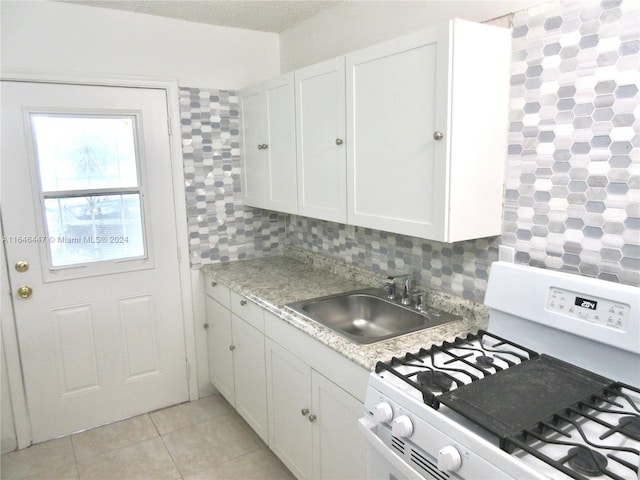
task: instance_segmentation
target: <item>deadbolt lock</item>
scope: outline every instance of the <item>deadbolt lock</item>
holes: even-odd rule
[[[18,261],[15,265],[15,270],[21,273],[22,273],[26,272],[29,268],[29,264],[25,261]]]
[[[33,288],[27,285],[23,285],[18,288],[17,292],[20,297],[25,299],[31,296],[33,292]]]

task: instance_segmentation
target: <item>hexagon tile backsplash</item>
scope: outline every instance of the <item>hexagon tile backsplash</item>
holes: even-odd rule
[[[516,262],[566,271],[632,285],[640,285],[640,174],[639,131],[640,3],[636,0],[606,0],[599,2],[553,2],[516,14],[513,19],[513,51],[509,137],[502,244],[516,247]]]

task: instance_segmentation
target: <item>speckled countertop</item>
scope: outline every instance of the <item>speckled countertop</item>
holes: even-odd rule
[[[225,285],[250,299],[294,326],[335,350],[366,369],[373,370],[377,361],[385,361],[408,352],[415,352],[420,348],[452,340],[457,336],[464,336],[470,332],[474,333],[480,328],[486,328],[488,319],[488,309],[484,306],[441,292],[427,290],[427,303],[431,306],[461,316],[462,320],[368,345],[358,345],[319,324],[297,314],[285,307],[287,303],[373,286],[380,286],[384,276],[354,267],[298,249],[286,248],[285,255],[251,260],[244,260],[205,266],[200,269],[205,275]]]

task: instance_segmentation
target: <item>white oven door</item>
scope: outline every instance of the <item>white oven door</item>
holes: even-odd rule
[[[397,454],[381,440],[377,433],[377,429],[381,427],[369,418],[365,417],[359,419],[359,427],[367,442],[367,478],[370,480],[398,480],[411,479],[444,480],[451,477],[448,475],[437,471],[435,476],[427,473],[420,473],[410,466],[401,456]]]

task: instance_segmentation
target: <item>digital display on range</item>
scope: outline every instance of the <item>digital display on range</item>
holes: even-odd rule
[[[576,297],[575,301],[575,305],[584,308],[592,310],[596,310],[597,306],[597,301],[592,300],[579,297]]]

